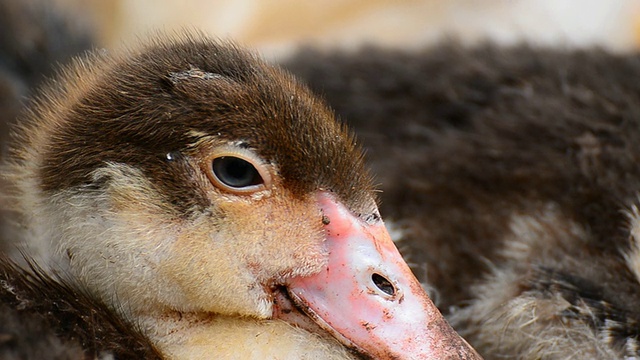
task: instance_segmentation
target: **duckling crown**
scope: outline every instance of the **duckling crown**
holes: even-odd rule
[[[376,211],[371,201],[372,180],[364,167],[360,149],[344,126],[334,120],[334,113],[290,75],[231,44],[192,36],[182,38],[166,42],[156,40],[139,50],[131,50],[120,56],[98,54],[63,71],[63,80],[52,84],[44,93],[26,125],[18,132],[17,143],[22,145],[13,150],[24,162],[37,155],[39,185],[44,192],[56,192],[64,189],[101,186],[91,175],[95,170],[109,163],[127,164],[140,170],[180,215],[210,206],[206,195],[195,186],[190,178],[193,173],[179,156],[193,151],[203,139],[234,143],[251,149],[267,162],[276,165],[285,188],[297,197],[318,189],[333,191],[356,213],[369,214]]]

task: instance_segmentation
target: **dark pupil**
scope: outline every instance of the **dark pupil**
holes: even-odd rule
[[[214,159],[212,165],[215,176],[223,183],[231,187],[241,188],[262,183],[262,179],[258,172],[252,164],[242,159],[234,157],[225,157],[227,156]]]

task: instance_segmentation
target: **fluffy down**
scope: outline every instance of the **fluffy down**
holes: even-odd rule
[[[358,131],[382,188],[382,215],[394,219],[403,236],[399,244],[456,328],[487,358],[555,359],[630,358],[639,356],[640,292],[637,201],[640,181],[640,58],[637,54],[611,55],[599,50],[567,51],[521,47],[505,48],[486,46],[471,49],[448,45],[416,52],[369,49],[347,53],[323,53],[306,49],[287,62],[289,68],[327,98],[338,114]]]

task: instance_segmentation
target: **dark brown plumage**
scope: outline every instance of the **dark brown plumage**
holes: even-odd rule
[[[0,263],[0,300],[2,313],[0,325],[0,359],[95,359],[113,356],[118,359],[161,359],[160,354],[139,331],[135,326],[126,322],[111,309],[97,299],[74,286],[45,272],[32,263],[27,271],[6,258],[1,258]]]
[[[471,49],[443,46],[416,53],[370,49],[352,53],[303,52],[289,61],[288,68],[308,82],[315,91],[324,94],[339,115],[357,129],[382,188],[382,215],[395,221],[404,234],[400,243],[419,276],[432,287],[440,306],[457,327],[486,358],[619,358],[639,356],[640,282],[637,264],[637,207],[640,175],[640,58],[636,55],[612,55],[599,50],[569,51],[537,49],[524,46],[506,49],[488,46]]]

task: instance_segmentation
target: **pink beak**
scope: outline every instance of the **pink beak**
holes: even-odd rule
[[[381,221],[371,226],[352,214],[329,194],[320,192],[318,201],[328,223],[325,227],[327,249],[329,253],[329,261],[327,267],[315,275],[291,279],[287,286],[289,295],[300,308],[321,327],[347,346],[374,359],[482,359],[479,355],[452,329],[426,294],[402,258]]]

